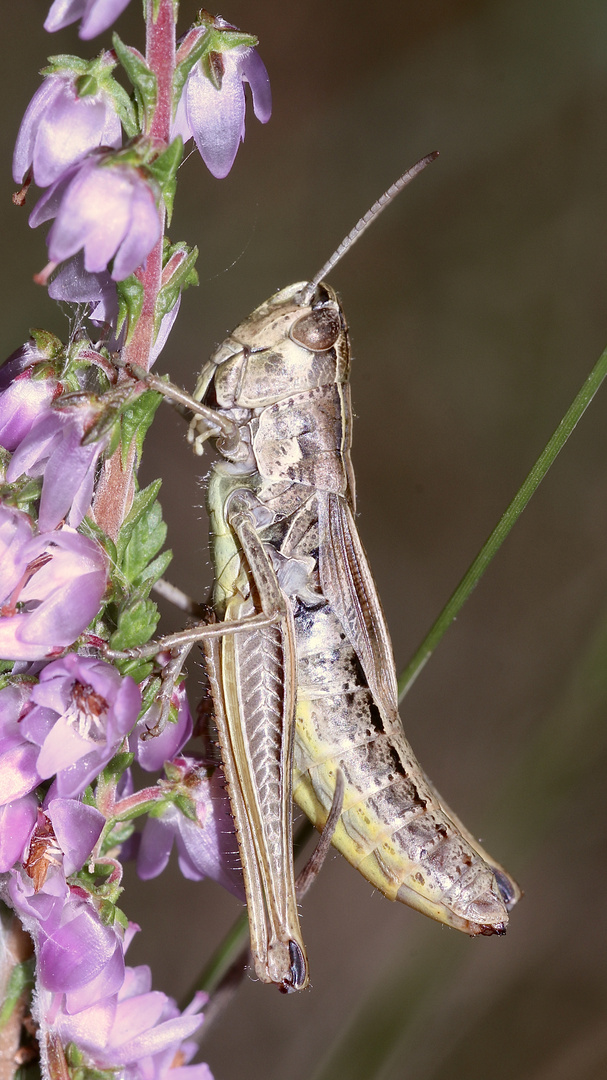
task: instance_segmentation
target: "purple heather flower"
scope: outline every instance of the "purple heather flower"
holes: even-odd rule
[[[206,1000],[206,995],[198,995],[192,1010],[181,1015],[173,1000],[163,993],[151,990],[151,976],[149,968],[143,966],[134,970],[132,978],[124,982],[122,990],[118,994],[118,1002],[113,1026],[106,1041],[93,1047],[95,1063],[103,1068],[138,1065],[141,1059],[167,1054],[166,1068],[170,1068],[183,1040],[192,1035],[202,1023],[202,1017],[196,1014]]]
[[[12,871],[8,893],[12,903],[35,942],[37,958],[37,976],[42,987],[54,994],[65,995],[64,1007],[68,1014],[77,1013],[117,993],[124,979],[124,955],[123,934],[120,925],[108,926],[103,924],[91,897],[79,887],[67,887],[61,866],[52,863],[44,883],[37,893],[26,870]]]
[[[190,1064],[191,1060],[199,1050],[196,1040],[185,1040],[179,1046],[174,1044],[166,1049],[145,1057],[132,1066],[131,1076],[133,1080],[214,1080],[209,1067],[206,1063],[198,1063]],[[188,1007],[181,1016],[184,1021],[190,1007]],[[197,997],[206,997],[206,995],[198,994]]]
[[[100,146],[117,147],[121,146],[122,128],[110,94],[101,87],[97,93],[79,97],[77,90],[77,75],[68,71],[48,75],[33,97],[26,111],[18,135],[13,158],[13,177],[16,183],[23,183],[29,170],[33,165],[33,177],[38,187],[46,187],[54,182],[72,165],[90,151]]]
[[[180,758],[172,762],[171,769],[180,773],[180,785],[194,805],[197,820],[191,820],[173,803],[166,803],[158,816],[148,816],[143,832],[139,850],[137,870],[140,877],[145,880],[158,876],[167,864],[174,840],[176,844],[180,869],[186,878],[197,881],[209,876],[238,897],[243,898],[242,877],[237,854],[233,822],[222,775],[216,769],[210,778],[199,763],[190,758]]]
[[[38,811],[38,821],[30,839],[28,851],[22,867],[13,869],[8,882],[8,896],[34,940],[37,957],[37,976],[42,989],[61,996],[55,1001],[55,1010],[61,1005],[68,1014],[80,1012],[117,993],[124,980],[124,935],[120,925],[104,926],[91,895],[78,886],[69,887],[65,878],[78,870],[90,855],[101,833],[106,819],[95,808],[71,799],[56,798],[50,801],[46,809]]]
[[[54,927],[59,927],[63,910],[69,898],[70,890],[64,875],[62,853],[52,832],[52,827],[46,821],[46,828],[38,821],[30,841],[30,851],[22,866],[15,865],[9,874],[6,892],[9,903],[18,913],[25,927],[36,941],[40,926],[44,924],[47,932]],[[33,850],[35,855],[29,859]]]
[[[57,842],[63,853],[63,870],[66,878],[80,870],[92,852],[106,822],[104,816],[94,807],[71,798],[53,798],[45,807],[44,814],[51,822]]]
[[[44,780],[56,775],[56,793],[65,798],[72,798],[80,794],[116,753],[125,737],[135,725],[141,701],[140,689],[130,676],[122,677],[115,668],[104,662],[70,653],[62,659],[52,662],[41,671],[39,683],[32,688],[30,702],[33,706],[20,723],[22,737],[40,748],[35,769]]]
[[[0,658],[21,660],[37,660],[46,658],[56,650],[72,644],[88,625],[98,611],[106,586],[108,569],[107,556],[98,543],[68,528],[35,535],[31,519],[24,513],[0,503]]]
[[[110,351],[120,351],[129,324],[125,323],[118,337],[110,331],[116,327],[118,319],[118,298],[116,284],[107,270],[96,273],[88,273],[84,267],[84,253],[81,251],[62,264],[48,286],[48,293],[51,298],[62,302],[78,304],[86,303],[90,305],[88,319],[93,323],[110,329],[109,337],[104,334],[102,341]],[[153,365],[166,343],[179,311],[181,300],[181,293],[172,309],[162,317],[157,335],[150,353],[150,367]],[[0,424],[2,404],[0,398]]]
[[[223,71],[220,90],[216,88],[204,72],[201,61],[195,64],[189,75],[178,106],[174,124],[173,137],[181,133],[184,143],[192,136],[209,171],[217,178],[224,178],[230,171],[240,144],[245,135],[245,99],[244,82],[248,82],[251,89],[254,113],[260,122],[266,123],[271,117],[271,94],[268,73],[254,47],[238,46],[220,54]],[[223,20],[215,19],[216,23],[229,27]]]
[[[89,857],[105,825],[105,818],[96,808],[72,799],[52,799],[45,809],[40,809],[36,798],[32,794],[1,807],[0,814],[0,846],[5,848],[7,857],[12,846],[16,850],[18,839],[22,842],[9,866],[5,865],[7,858],[3,859],[3,869],[10,869],[18,861],[23,863],[24,874],[19,873],[16,895],[20,896],[31,917],[40,919],[39,905],[32,906],[31,899],[43,891],[56,896],[67,897],[67,891],[63,886],[63,879],[77,872]],[[47,885],[48,875],[59,875],[59,889],[56,883]],[[48,922],[49,912],[43,909],[44,920]]]
[[[88,317],[92,322],[115,326],[118,318],[118,301],[116,285],[106,269],[96,273],[88,273],[84,267],[84,252],[80,251],[75,256],[64,262],[50,283],[48,289],[49,296],[54,300],[77,304],[88,303],[91,307]]]
[[[37,816],[38,800],[32,794],[10,801],[0,807],[0,874],[10,870],[16,862],[21,861],[26,847],[36,824]]]
[[[44,924],[40,925],[38,960],[40,981],[45,988],[56,993],[66,993],[65,1008],[68,1013],[77,1013],[116,993],[122,984],[125,970],[123,944],[120,926],[104,926],[92,901],[73,888],[62,912],[60,925],[56,928]]]
[[[99,416],[99,411],[91,403],[78,401],[42,414],[16,449],[6,472],[6,480],[11,484],[22,475],[44,478],[39,513],[39,525],[44,531],[56,528],[66,517],[69,525],[75,529],[82,522],[91,504],[97,463],[110,438],[109,431],[94,442],[83,445],[82,440]]]
[[[31,375],[34,368],[39,364],[48,362],[50,356],[40,348],[32,338],[21,346],[0,365],[0,392],[5,390],[21,375],[27,372]]]
[[[58,389],[57,380],[50,378],[32,378],[32,367],[16,377],[0,395],[0,445],[12,452],[29,433],[33,425],[44,414],[48,412],[51,402]]]
[[[33,746],[24,739],[19,722],[28,707],[31,684],[23,683],[13,683],[0,690],[0,805],[16,804],[31,792],[41,782],[36,767],[38,748]],[[10,821],[6,827],[11,828]]]
[[[55,32],[80,19],[82,20],[79,35],[81,39],[88,40],[100,34],[114,22],[126,7],[130,0],[54,0],[44,25],[45,29],[49,32]]]
[[[180,1014],[174,1001],[163,993],[152,991],[150,969],[143,965],[136,968],[126,968],[122,985],[117,993],[84,1010],[70,1014],[47,992],[38,993],[37,1016],[43,1035],[50,1029],[65,1045],[73,1041],[84,1055],[85,1063],[90,1069],[119,1069],[128,1080],[183,1080],[213,1080],[207,1065],[186,1065],[198,1048],[190,1038],[204,1020],[199,1013],[208,996],[204,994],[196,994],[191,1004]]]
[[[23,865],[19,868],[15,867],[10,879],[9,892],[13,903],[24,917],[36,925],[43,923],[47,934],[61,925],[64,920],[63,909],[71,896],[66,878],[80,869],[91,854],[105,824],[105,818],[93,807],[71,799],[52,798],[45,809],[39,808],[33,796],[28,796],[35,803],[34,824],[29,835],[29,841],[19,860]],[[80,895],[80,890],[74,890],[75,895]]]
[[[55,221],[47,237],[50,260],[57,264],[84,248],[84,269],[90,273],[101,273],[113,258],[112,279],[118,281],[125,279],[142,264],[160,236],[160,224],[155,195],[150,184],[134,166],[124,163],[113,163],[107,154],[94,153],[72,167],[48,189],[36,205],[29,219],[30,226],[34,227],[54,217]]]

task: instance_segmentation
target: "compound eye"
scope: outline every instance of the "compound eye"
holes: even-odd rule
[[[339,312],[331,307],[323,307],[312,310],[299,319],[291,328],[290,335],[293,341],[315,352],[326,351],[334,345],[341,333],[341,323]]]

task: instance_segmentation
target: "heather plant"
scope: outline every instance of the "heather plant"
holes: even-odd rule
[[[248,84],[256,117],[264,124],[271,114],[269,80],[252,36],[205,12],[177,41],[175,0],[145,0],[146,55],[117,38],[94,58],[51,56],[17,135],[13,165],[18,200],[31,202],[30,227],[49,224],[48,261],[36,279],[76,314],[66,341],[39,329],[0,368],[0,896],[12,914],[2,924],[6,994],[0,1022],[16,1017],[13,1061],[33,1067],[38,1052],[44,1077],[125,1077],[142,1080],[171,1073],[173,1080],[207,1080],[208,1066],[191,1064],[207,998],[199,992],[183,1010],[152,985],[149,967],[128,967],[125,952],[138,928],[122,911],[122,864],[132,857],[144,881],[164,871],[174,845],[182,875],[194,881],[208,876],[242,899],[243,892],[221,771],[189,739],[198,732],[185,695],[181,652],[118,660],[114,654],[145,645],[155,633],[159,615],[151,594],[170,563],[156,482],[141,491],[136,479],[144,438],[161,399],[143,378],[169,341],[183,291],[196,282],[196,250],[167,238],[184,144],[192,141],[213,177],[227,176],[243,138]],[[409,688],[498,549],[606,376],[607,354],[603,354],[540,458],[401,677],[402,693]],[[384,1028],[378,1057],[386,1056],[406,1028],[405,998],[388,984],[373,992],[373,1005],[344,1037],[345,1075],[350,1077],[372,1041],[369,1029],[381,1015],[395,1014],[392,1034]],[[51,33],[75,22],[85,42],[108,30],[129,0],[54,0],[44,26]],[[31,960],[20,951],[17,925],[24,927],[35,951]],[[133,762],[150,780],[136,788]],[[566,772],[572,755],[567,742],[559,766]],[[408,998],[420,996],[414,972]],[[334,1058],[323,1075],[337,1075]],[[244,919],[235,951],[247,934]],[[42,189],[35,202],[29,185]]]
[[[194,728],[183,685],[182,656],[116,660],[108,650],[128,650],[148,642],[160,617],[150,592],[170,562],[156,483],[141,491],[136,481],[143,441],[161,397],[126,371],[130,362],[146,373],[169,338],[184,289],[196,282],[196,250],[166,237],[184,145],[192,138],[212,175],[227,176],[245,132],[245,82],[250,87],[256,116],[265,124],[271,113],[270,83],[254,37],[204,12],[177,43],[175,0],[145,0],[146,56],[114,35],[112,47],[91,60],[65,55],[52,57],[20,125],[12,172],[23,203],[32,183],[42,191],[28,218],[32,229],[48,221],[48,262],[36,279],[78,315],[66,342],[40,329],[2,365],[0,380],[0,896],[15,916],[3,922],[6,995],[3,1017],[30,1013],[28,1033],[15,1026],[15,1064],[39,1061],[42,1075],[161,1077],[170,1068],[175,1079],[205,1080],[207,1065],[190,1065],[206,995],[198,993],[184,1012],[152,985],[148,967],[128,968],[124,952],[137,929],[120,908],[123,859],[135,857],[142,879],[163,871],[175,842],[181,872],[190,879],[213,877],[241,897],[241,873],[230,858],[232,828],[222,778],[201,755],[181,753]],[[50,33],[76,21],[83,40],[106,31],[126,5],[126,0],[54,1],[44,26]],[[33,941],[33,955],[12,966],[17,920]],[[132,762],[151,775],[149,786],[135,789]],[[119,63],[133,90],[130,95],[114,76]],[[135,820],[146,815],[145,825],[135,836]],[[30,1007],[22,991],[31,983]]]

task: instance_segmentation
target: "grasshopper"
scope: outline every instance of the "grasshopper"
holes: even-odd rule
[[[344,774],[343,804],[331,842],[381,892],[470,935],[503,933],[520,890],[507,873],[485,852],[439,796],[413,754],[399,719],[395,667],[389,634],[373,579],[355,524],[355,490],[351,457],[350,350],[347,325],[339,298],[323,278],[388,203],[437,155],[432,153],[403,175],[356,225],[320,272],[310,282],[298,282],[278,291],[235,328],[203,367],[190,406],[196,412],[188,435],[197,454],[212,437],[221,457],[212,467],[207,494],[214,568],[214,625],[198,630],[204,652],[223,765],[241,856],[249,914],[252,955],[258,977],[288,992],[307,986],[308,966],[298,916],[291,840],[292,798],[320,831],[325,825],[335,798],[336,778]]]

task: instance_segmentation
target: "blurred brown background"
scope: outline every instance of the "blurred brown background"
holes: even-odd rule
[[[184,164],[171,237],[199,244],[201,288],[186,293],[179,322],[157,367],[190,388],[201,362],[226,331],[277,288],[314,273],[359,216],[405,167],[436,147],[442,157],[389,210],[331,275],[349,316],[354,350],[355,459],[361,526],[402,668],[528,471],[607,341],[607,5],[597,0],[389,0],[381,6],[342,0],[287,4],[233,0],[221,14],[256,35],[274,87],[274,117],[265,129],[249,117],[247,140],[227,181],[213,180],[195,154]],[[594,637],[607,616],[607,389],[603,389],[530,507],[405,702],[405,727],[422,763],[451,804],[520,880],[526,893],[506,938],[470,941],[382,898],[337,856],[332,856],[302,909],[314,985],[289,999],[248,979],[203,1046],[216,1078],[359,1080],[598,1080],[607,1074],[605,736],[607,649]],[[29,231],[25,212],[11,206],[10,157],[19,122],[47,55],[60,52],[95,53],[108,38],[80,44],[73,28],[51,38],[41,27],[47,3],[4,4],[2,236],[2,356],[12,352],[35,324],[65,332],[68,324],[31,277],[47,261],[42,230]],[[176,872],[144,886],[130,880],[124,907],[143,926],[130,961],[152,963],[155,986],[181,996],[239,909],[213,884],[185,884]],[[175,557],[169,576],[181,587],[204,598],[210,579],[202,489],[178,419],[165,409],[148,441],[143,477],[165,476],[162,499]],[[141,45],[140,4],[134,1],[116,26],[125,40]],[[181,4],[184,30],[197,6]]]

